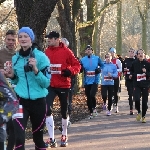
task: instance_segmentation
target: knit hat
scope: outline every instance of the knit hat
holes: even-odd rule
[[[34,33],[32,29],[28,27],[23,27],[19,30],[18,35],[23,32],[28,34],[31,39],[32,43],[34,41],[35,37]]]

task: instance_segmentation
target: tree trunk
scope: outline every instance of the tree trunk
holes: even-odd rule
[[[146,20],[143,16],[142,21],[142,50],[143,48],[146,54],[147,54],[147,32],[146,34],[147,30],[147,18]]]
[[[45,34],[45,29],[47,25],[47,23],[50,17],[51,17],[51,13],[52,13],[58,0],[23,0],[16,0],[15,2],[17,17],[19,28],[20,28],[24,26],[28,26],[33,29],[34,32],[36,36],[35,42],[42,48],[43,43]]]
[[[142,49],[144,49],[144,50],[147,55],[147,26],[148,14],[148,10],[150,7],[150,5],[148,1],[146,0],[145,1],[145,5],[143,13],[142,12],[140,9],[139,5],[138,8],[138,9],[142,23]]]
[[[97,43],[99,43],[98,40],[98,34],[99,36],[98,27],[98,22],[100,21],[96,21],[94,24],[93,34],[92,41],[93,49],[96,55],[99,55],[99,50],[97,48]],[[95,7],[95,9],[94,7],[96,18],[98,15],[98,7],[97,2]]]
[[[84,28],[79,29],[79,32],[81,45],[82,51],[86,46],[87,45],[92,45],[92,39],[94,27],[94,24],[93,24],[91,25],[90,25]],[[87,8],[87,21],[95,20],[94,19],[95,15],[94,11],[95,12],[94,8],[95,4],[96,6],[97,0],[86,0]]]
[[[7,0],[0,0],[0,5],[4,2]]]
[[[122,52],[122,2],[121,1],[117,3],[117,35],[116,48],[117,54],[120,54],[121,56]]]
[[[93,39],[93,48],[95,49],[95,53],[96,55],[100,55],[101,57],[101,37],[103,25],[104,23],[105,13],[103,13],[99,21],[96,22],[94,28],[94,34],[95,32]],[[108,0],[104,0],[104,7],[108,2]],[[98,15],[98,11],[97,10],[98,8],[95,9],[97,15],[96,16]]]
[[[73,10],[76,11],[79,9],[78,7],[73,9],[72,7],[76,5],[70,5],[70,0],[59,0],[58,4],[57,2],[59,17],[57,19],[59,23],[59,24],[61,27],[61,33],[62,37],[64,37],[68,39],[69,43],[69,48],[73,51],[75,55],[77,55],[76,46],[75,29],[75,15],[73,11]],[[76,0],[77,3],[80,0]]]

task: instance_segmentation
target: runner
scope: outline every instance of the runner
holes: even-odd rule
[[[46,121],[46,125],[48,129],[48,132],[50,137],[46,143],[47,148],[48,147],[57,147],[57,143],[54,137],[54,121],[52,113],[53,104],[54,98],[55,100],[56,95],[58,95],[60,102],[61,107],[62,123],[62,129],[61,142],[60,146],[65,148],[68,144],[67,128],[68,122],[68,118],[67,120],[68,114],[68,106],[67,99],[69,90],[71,86],[71,76],[77,74],[80,70],[81,67],[79,62],[75,57],[72,51],[68,48],[61,42],[60,41],[60,37],[59,33],[55,31],[52,31],[45,37],[48,38],[48,47],[45,51],[46,56],[47,55],[50,60],[51,64],[51,72],[52,76],[49,88],[48,89],[49,93],[46,99],[48,108]]]
[[[115,65],[111,62],[111,58],[110,54],[106,54],[105,56],[104,67],[102,70],[101,75],[102,75],[101,88],[101,93],[103,101],[104,101],[103,108],[103,110],[105,106],[105,111],[107,107],[106,103],[107,97],[107,91],[108,93],[108,109],[106,113],[108,117],[109,116],[111,115],[112,97],[113,95],[114,82],[113,78],[116,78],[118,75],[117,69],[116,65]]]
[[[131,79],[132,77],[133,81],[134,95],[135,103],[135,107],[137,111],[136,121],[140,121],[142,117],[142,123],[146,123],[146,119],[145,118],[146,112],[148,108],[148,104],[147,106],[148,100],[148,92],[149,80],[148,80],[150,76],[150,63],[149,63],[145,60],[144,59],[144,51],[145,50],[141,49],[137,51],[137,60],[135,60],[132,64],[132,65],[130,69],[130,74],[129,78]],[[140,104],[140,97],[142,97],[142,109],[141,111]]]
[[[119,95],[120,93],[119,92],[120,78],[122,70],[122,64],[120,60],[116,57],[116,49],[112,47],[112,48],[109,49],[110,55],[111,53],[112,58],[111,62],[114,64],[116,64],[118,73],[118,77],[116,78],[114,78],[114,90],[113,94],[114,98],[114,101],[113,101],[116,108],[115,107],[116,111],[114,112],[118,113],[119,112],[118,107],[118,101],[120,97]]]
[[[100,79],[100,75],[101,69],[102,69],[104,65],[102,61],[99,56],[95,56],[93,53],[93,48],[89,45],[87,45],[86,50],[86,52],[87,56],[83,57],[80,62],[81,62],[82,69],[84,72],[84,80],[85,94],[87,98],[87,105],[90,112],[89,120],[90,119],[91,119],[95,116],[97,116],[96,103],[96,98],[95,98],[97,90],[98,90],[98,84]]]
[[[135,60],[134,55],[134,49],[130,48],[130,50],[128,52],[128,58],[125,58],[124,62],[123,63],[123,72],[125,76],[125,80],[128,93],[129,97],[128,99],[129,101],[130,111],[130,115],[131,115],[135,114],[133,112],[133,81],[132,77],[131,80],[129,77],[130,73],[129,69],[131,68],[132,64]]]

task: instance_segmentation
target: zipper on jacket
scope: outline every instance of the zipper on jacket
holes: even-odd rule
[[[27,86],[28,96],[30,100],[29,86],[27,76],[26,72],[24,70],[26,80]],[[25,61],[24,65],[26,63],[24,58],[24,63]]]

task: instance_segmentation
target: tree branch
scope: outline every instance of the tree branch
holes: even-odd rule
[[[1,24],[3,24],[8,18],[14,9],[13,7],[8,14],[6,16],[0,23]]]
[[[7,0],[0,0],[0,5],[5,1]]]
[[[100,11],[97,17],[93,19],[95,20],[91,21],[89,21],[82,23],[78,23],[77,25],[77,29],[84,28],[88,26],[90,26],[94,24],[94,23],[98,21],[101,16],[106,10],[108,8],[112,5],[116,4],[121,1],[123,0],[114,0],[116,1],[111,1],[105,5],[103,7]]]

